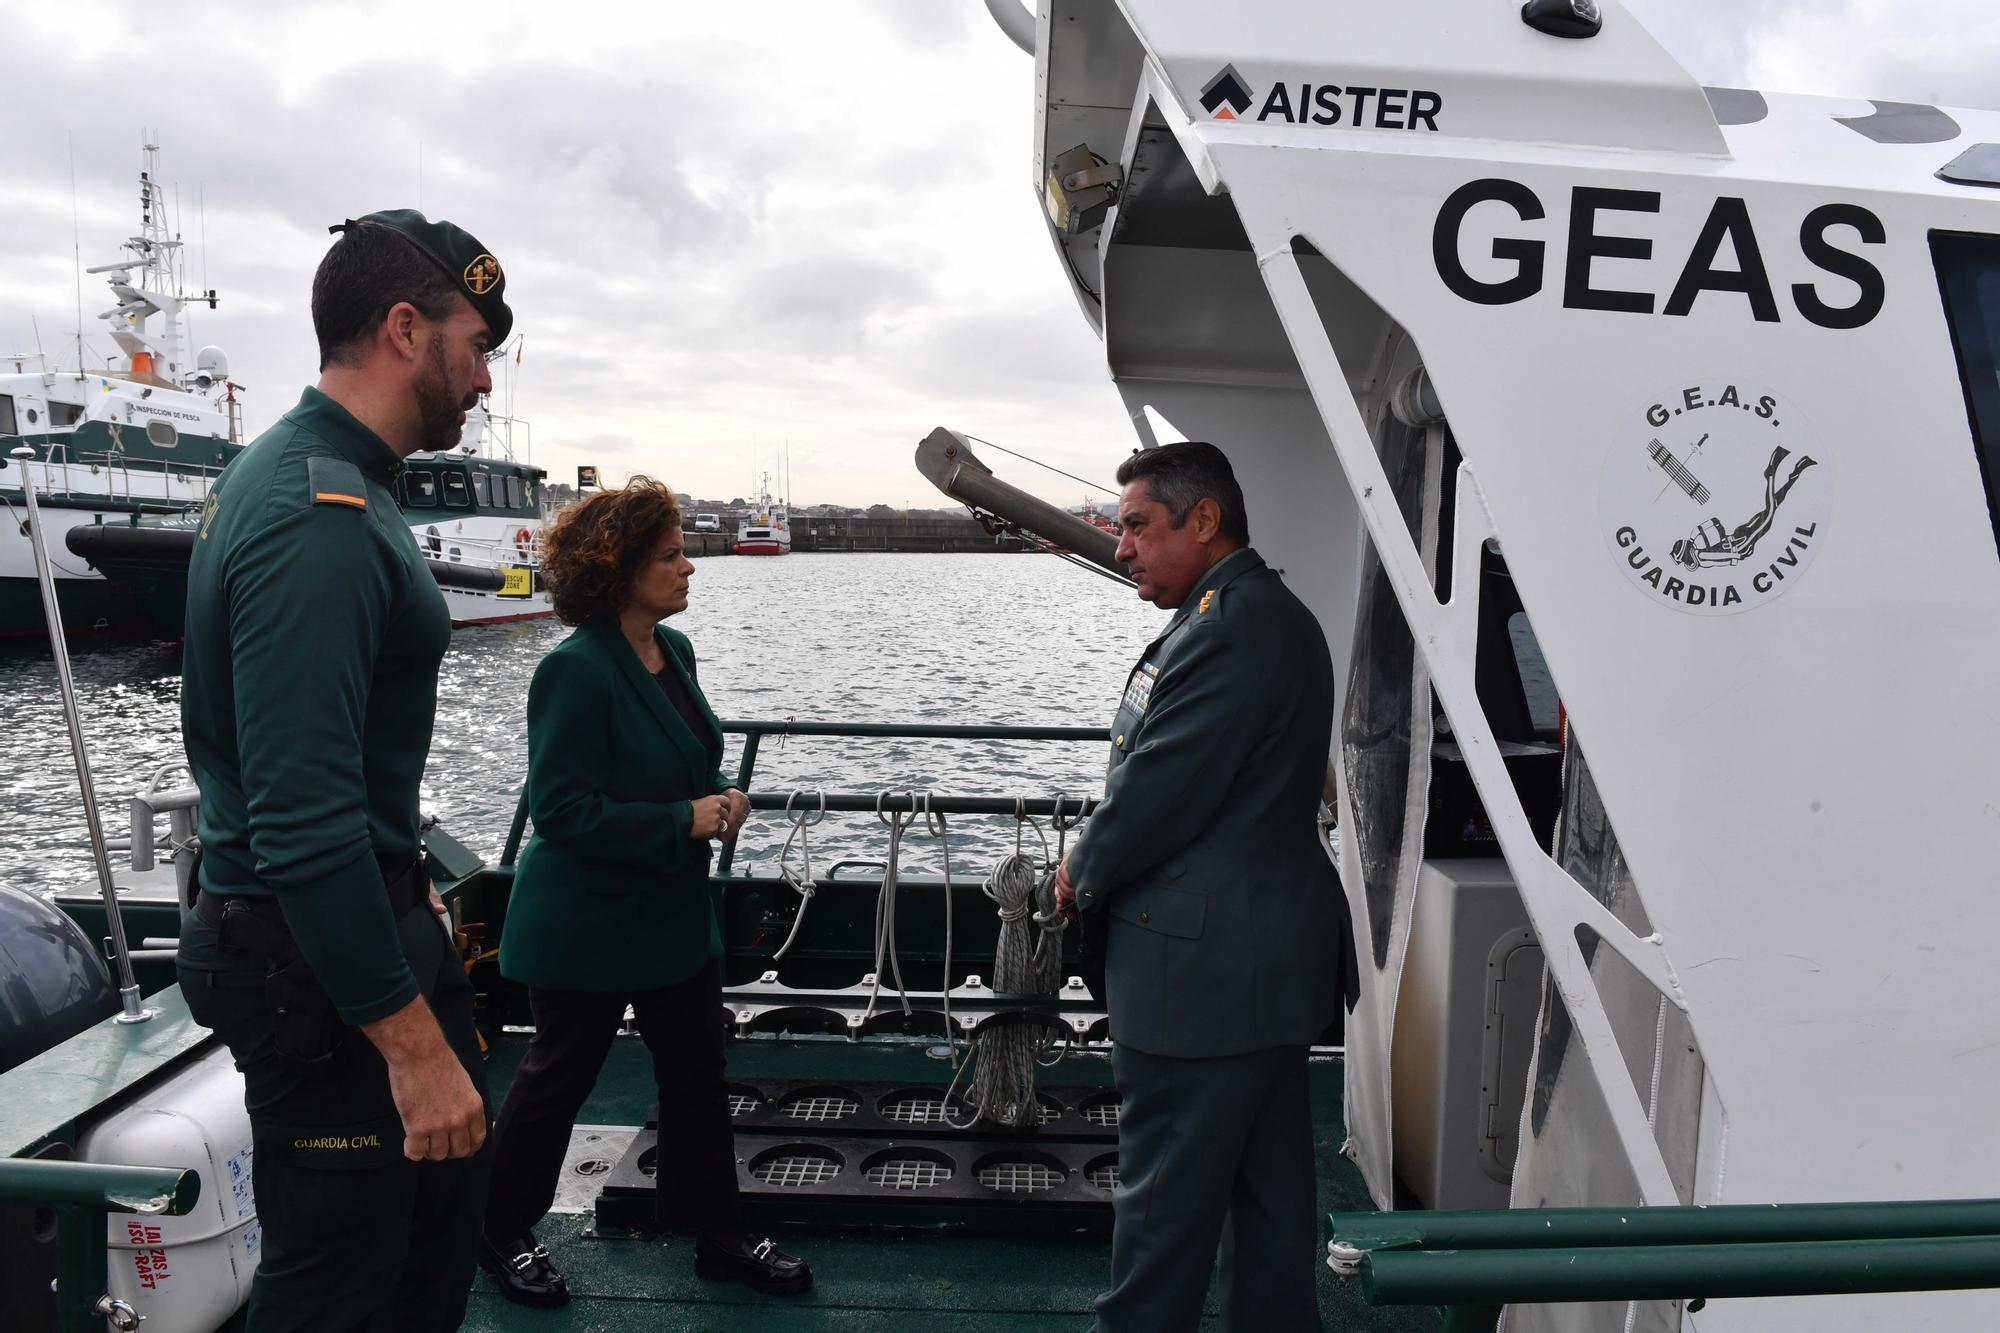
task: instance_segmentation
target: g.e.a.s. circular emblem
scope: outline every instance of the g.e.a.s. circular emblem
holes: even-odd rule
[[[1833,492],[1832,464],[1798,408],[1776,392],[1740,379],[1686,380],[1636,408],[1618,428],[1601,476],[1600,518],[1605,539],[1626,576],[1648,598],[1673,609],[1695,615],[1730,615],[1768,603],[1796,586],[1826,535]]]

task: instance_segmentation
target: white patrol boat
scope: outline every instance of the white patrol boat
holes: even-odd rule
[[[754,508],[741,522],[733,546],[734,553],[740,555],[781,555],[790,553],[792,546],[788,515],[785,508],[773,500],[770,491],[770,474],[765,472]]]
[[[1352,1237],[1335,1218],[1331,1261],[1392,1301],[1396,1264],[1430,1264],[1400,1298],[1487,1300],[1518,1330],[1960,1330],[2000,1326],[2000,1291],[1818,1295],[1996,1284],[1992,1270],[1951,1269],[1964,1244],[1873,1209],[1859,1232],[1812,1231],[1827,1214],[1779,1210],[1761,1245],[1667,1243],[1743,1241],[1742,1216],[1673,1206],[1905,1200],[1931,1218],[1939,1200],[2000,1195],[2000,1059],[1990,982],[2000,922],[2000,710],[1991,681],[2000,633],[2000,114],[1927,105],[1702,86],[1616,2],[1464,0],[1376,6],[1184,0],[992,0],[989,7],[1036,61],[1032,174],[1058,261],[1145,445],[1151,415],[1226,449],[1244,486],[1257,547],[1319,615],[1345,684],[1327,813],[1360,947],[1361,999],[1346,1029],[1348,1148],[1382,1209],[1607,1207],[1628,1245],[1587,1251],[1574,1217],[1522,1212],[1505,1254],[1463,1237],[1427,1245],[1421,1213]]]
[[[23,472],[40,499],[68,633],[125,631],[179,634],[179,601],[164,610],[145,587],[107,578],[64,546],[63,535],[78,527],[136,524],[143,516],[170,517],[198,510],[212,480],[241,447],[240,388],[229,381],[227,360],[216,346],[189,352],[185,313],[190,304],[218,302],[214,290],[191,293],[186,288],[183,243],[169,228],[157,173],[158,145],[148,142],[140,175],[141,226],[122,246],[123,258],[86,271],[106,275],[117,303],[101,315],[124,358],[123,367],[93,370],[84,365],[80,340],[77,368],[63,370],[38,354],[0,357],[0,500],[11,521],[0,526],[0,637],[39,637],[46,633],[22,511]],[[24,444],[35,457],[21,461],[8,455]]]
[[[439,580],[455,627],[534,619],[551,615],[554,609],[540,577],[540,537],[544,516],[543,469],[527,463],[528,422],[496,415],[484,401],[468,413],[460,444],[453,450],[416,453],[409,458],[397,483],[398,500],[429,560],[498,573],[498,587],[473,586],[467,581]],[[523,461],[515,459],[517,430]]]

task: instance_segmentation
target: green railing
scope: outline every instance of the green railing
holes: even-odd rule
[[[55,1286],[58,1333],[101,1333],[105,1328],[138,1329],[137,1314],[105,1293],[107,1262],[106,1220],[109,1213],[180,1217],[191,1211],[200,1198],[199,1177],[192,1169],[122,1166],[42,1159],[0,1158],[0,1204],[23,1204],[54,1209],[57,1227],[57,1273]]]
[[[755,791],[753,784],[760,747],[765,736],[862,738],[986,740],[1109,744],[1108,730],[1101,727],[794,722],[788,721],[724,720],[723,732],[745,737],[735,785],[750,795],[753,810],[782,811],[799,793]],[[1025,799],[981,796],[929,795],[926,808],[941,814],[1023,814],[1045,817],[1057,812],[1054,798]],[[898,809],[910,809],[904,802],[925,799],[923,794],[904,793],[888,799],[878,794],[827,792],[810,794],[811,809],[864,814],[882,809],[890,799]],[[518,855],[528,819],[528,793],[523,786],[500,859],[502,868],[513,866]],[[734,845],[722,847],[714,873],[727,876],[734,861]],[[1088,799],[1062,802],[1065,813],[1087,813],[1095,801]]]
[[[1692,1311],[1709,1299],[1974,1289],[2000,1287],[2000,1199],[1958,1200],[1615,1209],[1519,1209],[1457,1212],[1329,1215],[1329,1261],[1339,1273],[1359,1279],[1368,1303],[1452,1306],[1453,1328],[1491,1327],[1501,1304],[1685,1299]]]

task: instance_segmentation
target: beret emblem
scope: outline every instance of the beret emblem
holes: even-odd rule
[[[475,295],[483,296],[493,289],[501,279],[501,269],[497,260],[490,254],[482,253],[466,266],[463,275],[464,284]]]

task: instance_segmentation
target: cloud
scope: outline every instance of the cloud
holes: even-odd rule
[[[1106,475],[1134,438],[1091,334],[1051,253],[1030,183],[1033,66],[970,0],[793,0],[743,7],[594,6],[369,0],[305,9],[232,0],[192,0],[168,13],[132,0],[74,0],[9,14],[8,139],[0,219],[9,259],[0,276],[0,352],[66,345],[76,325],[76,235],[85,265],[104,262],[132,229],[141,126],[156,128],[194,285],[220,289],[222,309],[194,313],[194,343],[221,343],[249,394],[250,425],[267,426],[317,373],[305,295],[332,222],[376,208],[416,204],[466,225],[503,259],[524,345],[521,366],[506,365],[499,399],[532,423],[536,461],[562,477],[578,463],[657,472],[699,495],[744,493],[758,463],[790,443],[799,500],[922,500],[908,453],[930,427],[950,423],[1087,477]],[[1921,22],[1853,0],[1736,5],[1717,0],[1640,0],[1632,10],[1701,80],[1785,90],[1994,104],[2000,35],[1984,4],[1936,0]],[[121,32],[145,44],[152,67],[174,73],[174,97],[125,75],[123,49],[74,41],[75,31]],[[1077,488],[1024,467],[1021,480],[1061,500]],[[109,303],[99,278],[84,279],[85,319]],[[110,341],[86,328],[86,344],[101,357]]]
[[[1968,107],[2000,107],[2000,16],[1988,0],[1934,0],[1918,9],[1868,0],[1627,0],[1629,10],[1703,82],[1776,92],[1940,103]]]

